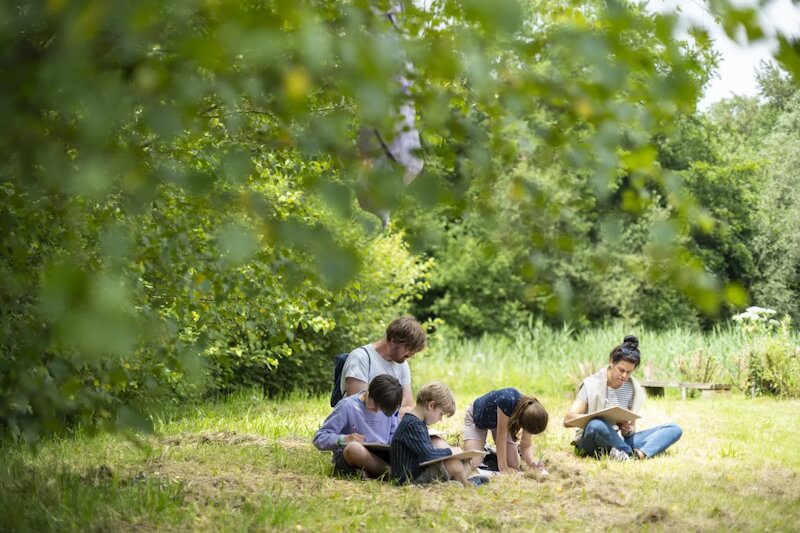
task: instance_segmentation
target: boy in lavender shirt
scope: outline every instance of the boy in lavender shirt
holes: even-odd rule
[[[395,377],[385,374],[375,377],[370,383],[368,389],[345,398],[339,402],[317,432],[312,443],[320,450],[333,450],[334,475],[360,475],[370,477],[380,477],[390,470],[384,454],[370,452],[362,443],[379,443],[388,444],[391,440],[398,423],[397,411],[401,404],[404,389]]]

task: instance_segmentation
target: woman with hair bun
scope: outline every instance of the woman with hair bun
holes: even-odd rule
[[[639,342],[637,336],[629,335],[624,338],[623,343],[615,347],[610,353],[608,366],[583,380],[577,396],[564,419],[564,424],[579,416],[611,407],[618,406],[639,413],[645,398],[645,393],[637,381],[632,377],[632,373],[640,364],[641,356],[638,348]],[[619,423],[617,426],[599,417],[591,420],[583,430],[579,430],[573,443],[578,454],[599,457],[607,454],[612,459],[622,461],[630,459],[646,459],[664,451],[681,437],[682,431],[676,424],[667,424],[636,432],[635,421]]]

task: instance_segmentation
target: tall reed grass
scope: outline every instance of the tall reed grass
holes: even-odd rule
[[[626,328],[620,324],[577,332],[568,327],[554,329],[532,322],[505,336],[486,336],[471,341],[446,335],[432,336],[430,349],[413,361],[414,380],[418,384],[432,380],[446,381],[456,391],[471,394],[480,393],[500,387],[513,386],[530,393],[560,394],[574,390],[583,377],[607,364],[610,351],[629,333],[639,337],[642,362],[635,375],[640,379],[698,381],[704,379],[739,385],[742,364],[749,348],[756,341],[736,327],[719,327],[707,333],[680,328],[659,331]]]

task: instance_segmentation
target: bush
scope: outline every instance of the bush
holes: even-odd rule
[[[758,346],[752,348],[749,354],[749,369],[748,386],[753,395],[760,394],[766,394],[787,397],[800,397],[800,348],[784,336],[768,337]]]
[[[791,320],[787,315],[780,321],[770,318],[777,313],[769,308],[749,307],[746,312],[736,315],[734,319],[749,337],[750,341],[746,351],[741,355],[739,368],[743,370],[740,376],[740,384],[754,396],[766,394],[787,397],[800,397],[800,349],[791,331]]]
[[[368,342],[376,340],[382,336],[390,320],[407,312],[411,301],[418,298],[427,285],[427,274],[431,262],[421,261],[409,251],[402,234],[383,234],[371,240],[362,240],[364,259],[359,272],[351,283],[343,290],[333,294],[329,302],[320,311],[331,323],[331,329],[316,332],[312,330],[298,331],[296,336],[305,343],[281,358],[279,364],[264,369],[263,380],[264,391],[268,396],[284,395],[299,389],[317,392],[329,392],[332,378],[333,360],[336,354],[349,351]]]
[[[443,244],[436,254],[437,259],[431,275],[431,288],[418,305],[420,314],[426,317],[436,317],[467,336],[476,337],[488,333],[502,333],[515,325],[526,321],[530,313],[522,299],[525,284],[515,267],[523,261],[524,253],[519,249],[511,251],[487,243],[483,236],[470,234],[463,226],[448,233]]]
[[[148,300],[158,307],[159,317],[172,323],[181,342],[194,348],[204,364],[201,380],[191,384],[181,380],[169,386],[178,398],[186,393],[225,394],[238,389],[259,386],[269,395],[289,394],[296,389],[324,390],[329,385],[332,356],[381,335],[388,320],[407,311],[410,301],[425,289],[428,264],[420,261],[409,252],[401,233],[370,234],[357,218],[338,219],[319,199],[298,190],[296,181],[317,171],[296,160],[293,167],[272,165],[259,168],[259,175],[235,193],[268,202],[276,212],[268,232],[263,231],[263,219],[227,213],[172,190],[164,192],[167,202],[163,209],[144,219],[141,230],[156,249],[168,240],[173,250],[169,259],[144,245],[143,255],[153,258],[142,273]],[[236,227],[235,235],[251,236],[252,242],[238,258],[231,257],[238,242],[229,236],[224,228]],[[306,243],[285,243],[300,236]],[[280,243],[269,236],[286,234]],[[185,276],[175,277],[174,272],[185,272]],[[149,378],[149,368],[141,376]]]

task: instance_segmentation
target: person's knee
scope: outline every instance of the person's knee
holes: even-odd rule
[[[451,478],[456,478],[465,473],[464,464],[459,460],[450,460],[445,462],[445,468]]]
[[[591,436],[608,432],[608,427],[605,422],[601,419],[593,419],[587,423],[584,429],[584,435]]]
[[[344,458],[347,463],[353,466],[359,465],[364,462],[364,454],[369,452],[359,443],[352,442],[345,447],[343,453]]]
[[[678,425],[674,424],[669,424],[668,426],[673,437],[673,440],[676,441],[680,439],[682,435],[682,430]]]

